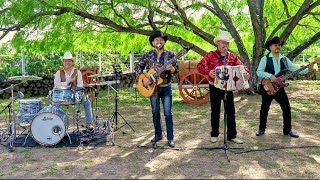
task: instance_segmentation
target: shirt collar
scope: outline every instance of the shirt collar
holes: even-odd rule
[[[75,68],[73,66],[71,72],[69,76],[71,76],[74,72]],[[68,75],[64,68],[63,69],[66,75]]]
[[[270,57],[274,59],[275,59],[272,53],[270,53],[269,56]],[[279,57],[280,60],[283,56],[284,57],[280,52]]]

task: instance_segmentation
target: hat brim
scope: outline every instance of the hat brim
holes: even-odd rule
[[[215,37],[213,41],[216,45],[217,44],[219,40],[220,41],[233,42],[234,40],[235,39],[231,39],[227,40],[223,39],[220,37]]]
[[[154,47],[152,44],[152,43],[154,40],[154,39],[158,37],[162,37],[164,40],[166,42],[168,38],[168,36],[162,36],[164,37],[160,36],[150,36],[149,38],[149,42],[152,47]]]
[[[67,60],[73,60],[74,64],[76,61],[77,60],[73,57],[74,58],[61,58],[62,61]]]
[[[285,42],[284,41],[282,42],[276,43],[272,42],[268,42],[265,44],[265,48],[269,51],[271,51],[270,48],[271,45],[274,44],[278,44],[282,46],[283,46]]]

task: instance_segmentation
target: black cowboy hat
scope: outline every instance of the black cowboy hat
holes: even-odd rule
[[[276,36],[274,37],[270,40],[265,43],[265,48],[270,51],[270,48],[269,47],[273,44],[280,44],[281,46],[285,43],[283,42],[285,41],[281,42],[279,37]]]
[[[153,36],[152,34],[149,38],[149,41],[151,45],[152,46],[153,46],[152,43],[153,40],[154,42],[154,39],[158,37],[162,37],[164,40],[166,42],[168,38],[168,36],[166,36],[159,30],[155,30]]]

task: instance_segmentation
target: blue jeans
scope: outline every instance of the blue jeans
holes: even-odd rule
[[[93,118],[92,119],[93,115],[91,105],[91,104],[90,100],[87,95],[84,95],[83,98],[82,104],[83,104],[85,112],[85,119],[86,123],[91,123]],[[54,103],[53,101],[52,105],[58,108],[60,108],[61,104],[59,103]]]
[[[169,85],[165,87],[159,87],[155,94],[154,95],[150,97],[151,106],[152,108],[153,122],[155,130],[155,134],[158,138],[162,136],[162,131],[160,113],[160,98],[163,105],[163,109],[164,113],[166,126],[167,132],[167,139],[172,141],[174,137],[173,132],[173,124],[172,105],[172,94],[171,85]]]

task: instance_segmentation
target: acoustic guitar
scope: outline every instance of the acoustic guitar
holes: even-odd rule
[[[184,47],[183,45],[184,50],[183,48],[180,52],[178,52],[176,56],[172,58],[164,64],[161,68],[157,69],[153,67],[147,72],[140,75],[139,76],[137,84],[137,87],[140,93],[145,97],[149,97],[153,95],[156,90],[157,86],[163,83],[163,79],[160,76],[160,74],[166,70],[167,65],[172,64],[175,60],[180,58],[184,55],[191,49],[193,48],[193,45],[192,45],[188,47]],[[143,79],[145,78],[149,78],[149,79],[152,83],[149,85],[145,87],[143,84]]]
[[[270,82],[272,81],[268,78],[269,79],[263,79],[261,83],[264,90],[268,92],[266,93],[269,95],[274,95],[279,89],[283,87],[286,87],[290,84],[283,82],[286,80],[290,78],[292,78],[298,75],[299,73],[300,72],[304,70],[309,66],[311,67],[316,63],[320,63],[320,58],[317,58],[314,62],[307,64],[309,65],[303,66],[297,70],[292,72],[285,75],[282,75],[282,72],[288,70],[283,70],[276,75],[276,79],[277,78],[275,82]]]

